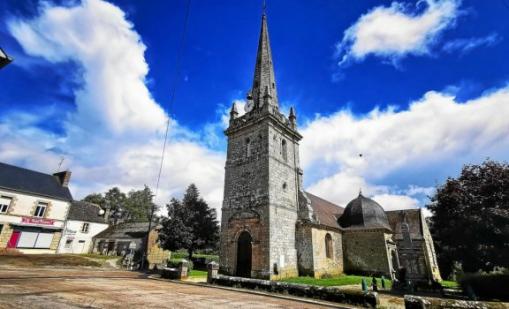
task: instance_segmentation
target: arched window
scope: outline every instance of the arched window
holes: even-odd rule
[[[330,234],[328,232],[325,237],[325,244],[326,254],[326,258],[332,259],[333,257],[333,247],[332,238]]]
[[[251,142],[249,138],[246,138],[246,155],[248,158],[251,154]]]
[[[287,161],[287,145],[286,140],[283,139],[281,142],[281,153],[282,157],[285,162]]]

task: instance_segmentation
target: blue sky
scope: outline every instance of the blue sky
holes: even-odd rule
[[[174,103],[170,104],[170,92],[176,71],[175,60],[184,23],[186,1],[151,1],[150,5],[137,1],[6,1],[0,2],[0,45],[16,60],[0,72],[0,160],[47,172],[54,171],[64,156],[64,167],[73,171],[73,193],[78,197],[116,185],[126,190],[155,184],[165,120],[171,119],[170,139],[158,198],[160,202],[180,193],[189,182],[196,182],[204,195],[215,207],[220,208],[226,144],[222,131],[225,127],[227,111],[233,100],[241,105],[252,81],[257,41],[260,27],[261,1],[191,1],[188,29]],[[283,110],[296,106],[300,130],[304,136],[301,152],[306,188],[340,204],[348,202],[361,188],[388,209],[422,206],[435,185],[458,173],[463,164],[480,162],[485,158],[506,159],[509,152],[509,86],[509,39],[509,1],[428,0],[424,1],[292,1],[274,0],[267,3],[268,22],[280,102]]]

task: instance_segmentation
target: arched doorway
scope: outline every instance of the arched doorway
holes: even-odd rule
[[[252,237],[247,231],[243,231],[240,235],[238,239],[237,248],[237,258],[236,271],[236,275],[242,277],[251,277],[252,255]]]

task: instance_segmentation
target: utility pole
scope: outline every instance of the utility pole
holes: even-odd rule
[[[145,260],[146,260],[148,256],[149,246],[149,240],[150,234],[152,227],[152,223],[154,215],[155,209],[155,203],[151,202],[151,206],[149,220],[148,228],[146,236],[146,242],[143,251],[140,269],[144,271],[146,266],[148,269],[148,265],[145,265]]]

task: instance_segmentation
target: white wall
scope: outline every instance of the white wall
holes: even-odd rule
[[[0,215],[0,222],[8,222],[19,223],[20,221],[19,217],[22,216],[32,217],[31,211],[33,210],[35,205],[39,202],[51,203],[51,206],[44,218],[62,221],[60,222],[55,222],[54,226],[62,227],[67,215],[70,204],[69,202],[55,199],[11,191],[0,189],[0,195],[5,196],[12,197],[13,201],[10,208],[9,215],[4,214]],[[11,218],[13,217],[17,217],[19,218]]]
[[[89,222],[89,228],[88,233],[83,233],[81,232],[83,221],[68,220],[61,239],[59,246],[58,253],[73,253],[78,254],[85,253],[89,253],[92,248],[92,238],[99,233],[105,230],[109,226],[106,224]],[[65,246],[67,239],[72,237],[73,241],[70,248],[66,248]],[[85,241],[82,243],[78,242],[80,241]]]

